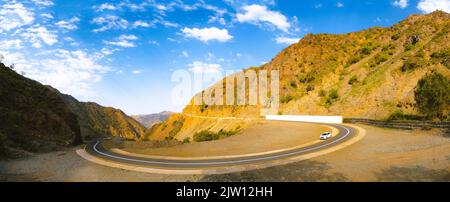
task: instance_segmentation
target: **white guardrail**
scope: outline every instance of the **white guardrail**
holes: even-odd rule
[[[319,116],[299,115],[266,115],[266,120],[288,121],[308,122],[317,123],[343,123],[343,117],[341,116]]]

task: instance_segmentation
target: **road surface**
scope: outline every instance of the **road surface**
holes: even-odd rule
[[[357,130],[349,126],[337,124],[325,124],[337,128],[339,132],[330,139],[323,141],[319,143],[304,147],[275,153],[266,154],[251,156],[247,156],[231,158],[225,158],[221,159],[217,158],[211,159],[198,159],[192,160],[184,159],[180,160],[159,158],[150,158],[130,156],[125,155],[112,152],[103,147],[100,139],[89,144],[85,148],[86,152],[96,157],[115,162],[129,165],[133,165],[147,167],[152,167],[174,169],[190,169],[210,167],[222,167],[258,163],[286,158],[316,152],[322,150],[341,144],[355,136],[357,134]],[[320,134],[317,134],[318,138]]]

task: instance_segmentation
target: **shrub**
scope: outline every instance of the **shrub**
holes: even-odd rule
[[[184,124],[184,118],[179,118],[181,119],[175,120],[172,124],[173,128],[169,133],[168,138],[166,137],[167,140],[172,140],[179,132]]]
[[[202,130],[204,131],[201,131],[197,133],[195,133],[193,137],[194,137],[194,141],[199,142],[207,141],[211,141],[215,139],[215,134],[213,132],[206,130]]]
[[[358,79],[356,75],[354,75],[349,79],[348,83],[349,85],[353,85],[354,83],[358,82]]]
[[[359,52],[364,55],[369,55],[375,48],[372,44],[368,43],[370,44],[365,45],[361,48]]]
[[[400,37],[400,33],[394,33],[396,34],[392,35],[391,39],[395,41],[399,39]]]
[[[309,84],[308,84],[306,88],[307,93],[308,92],[313,91],[315,87],[313,86],[315,85]]]
[[[190,143],[190,137],[185,137],[187,138],[184,138],[182,142],[183,144]]]
[[[280,100],[281,103],[289,103],[292,99],[293,101],[294,97],[290,95],[286,95],[280,98]]]
[[[302,83],[309,83],[315,80],[315,77],[313,75],[309,74],[302,74],[298,76],[299,81]]]
[[[404,120],[406,119],[404,114],[402,110],[398,109],[394,111],[386,118],[386,121],[400,120]]]
[[[199,142],[209,141],[216,140],[232,136],[236,134],[239,130],[239,129],[228,131],[221,129],[220,131],[216,133],[206,130],[204,130],[194,134],[194,141]]]
[[[407,43],[404,47],[405,51],[409,51],[413,49],[414,47],[414,45],[410,43]]]
[[[450,68],[450,49],[445,49],[447,50],[438,51],[431,54],[431,57],[434,62],[438,62],[442,64],[448,68]]]
[[[356,55],[352,57],[348,60],[348,64],[346,65],[347,67],[353,64],[355,64],[360,61],[363,57],[364,56],[357,54],[359,55]]]
[[[450,100],[450,94],[449,96],[450,88],[450,80],[446,77],[439,73],[434,72],[426,75],[419,80],[414,93],[416,104],[420,112],[430,117],[436,117],[440,116],[445,108],[449,106]]]
[[[338,93],[336,89],[331,89],[329,93],[325,100],[325,106],[328,107],[332,105],[338,98],[338,96],[339,98]]]
[[[374,58],[374,59],[370,65],[372,67],[376,66],[388,60],[389,58],[390,57],[386,54],[384,53],[381,53],[377,54]]]
[[[291,81],[290,84],[291,87],[293,88],[297,88],[297,85],[295,81]]]
[[[431,55],[432,58],[436,58],[440,59],[442,58],[446,58],[450,57],[450,49],[448,49],[444,50],[435,52],[434,51]]]
[[[413,71],[413,70],[421,67],[425,65],[426,64],[424,60],[422,58],[416,57],[411,57],[406,60],[401,68],[401,70],[402,72]]]
[[[336,99],[340,96],[338,96],[338,91],[336,89],[332,89],[329,93],[328,97],[332,99]]]
[[[325,97],[326,95],[326,91],[322,89],[321,89],[318,94],[319,97]]]

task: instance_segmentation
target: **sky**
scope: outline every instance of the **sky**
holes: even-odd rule
[[[103,105],[118,108],[130,115],[156,113],[164,110],[181,111],[184,104],[174,103],[171,92],[180,83],[172,79],[172,74],[178,70],[197,73],[236,71],[253,66],[259,66],[269,61],[278,53],[307,34],[327,33],[338,34],[357,31],[375,26],[388,27],[400,21],[412,14],[426,14],[438,9],[450,13],[450,0],[175,0],[171,1],[153,0],[118,0],[112,1],[90,0],[77,1],[73,0],[0,0],[0,52],[6,65],[14,64],[14,70],[25,76],[51,86],[82,101],[93,101]],[[195,91],[179,100],[188,100]],[[214,81],[204,82],[205,87]]]

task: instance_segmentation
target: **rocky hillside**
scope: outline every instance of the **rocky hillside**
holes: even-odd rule
[[[164,111],[162,112],[153,114],[143,115],[138,115],[130,116],[147,128],[151,128],[154,124],[160,123],[164,121],[174,113],[169,111]]]
[[[18,74],[0,62],[0,158],[8,155],[20,153],[23,151],[37,152],[38,151],[50,151],[62,146],[70,146],[82,143],[79,125],[77,117],[64,102],[58,93],[55,92],[35,81],[26,78]]]
[[[438,11],[427,15],[413,15],[393,26],[385,28],[377,27],[357,32],[339,35],[325,34],[307,35],[297,43],[290,46],[281,52],[268,63],[261,66],[248,68],[254,70],[279,70],[280,76],[280,107],[279,114],[342,115],[346,117],[378,119],[385,119],[395,112],[400,112],[413,115],[421,115],[416,107],[414,97],[414,90],[419,80],[431,72],[436,72],[450,78],[450,14]],[[211,116],[256,117],[260,115],[258,106],[202,106],[187,105],[183,112],[184,122],[191,122],[192,116]],[[174,137],[180,139],[192,135],[191,131],[194,127],[198,130],[207,129],[217,125],[217,121],[208,121],[211,123],[201,125],[189,124],[181,125]],[[171,117],[167,122],[151,130],[147,135],[150,139],[160,137],[160,133],[165,125],[173,125],[175,121],[181,118]],[[448,101],[443,113],[448,114],[450,104]],[[213,130],[225,127],[229,125],[222,125]]]
[[[138,140],[145,134],[145,128],[139,122],[128,116],[120,110],[114,108],[101,106],[95,103],[87,102],[80,102],[71,96],[63,94],[49,86],[45,86],[35,81],[22,76],[0,62],[0,158],[11,155],[23,153],[23,151],[34,152],[42,152],[55,150],[60,147],[81,144],[84,140],[88,141],[94,138],[112,136],[117,136],[132,140]]]
[[[71,96],[65,94],[61,94],[64,101],[68,106],[70,110],[78,116],[81,132],[83,139],[88,140],[99,137],[107,137],[109,136],[120,137],[131,140],[138,140],[145,132],[145,127],[138,122],[121,111],[121,110],[110,107],[104,107],[92,102],[80,102]]]

